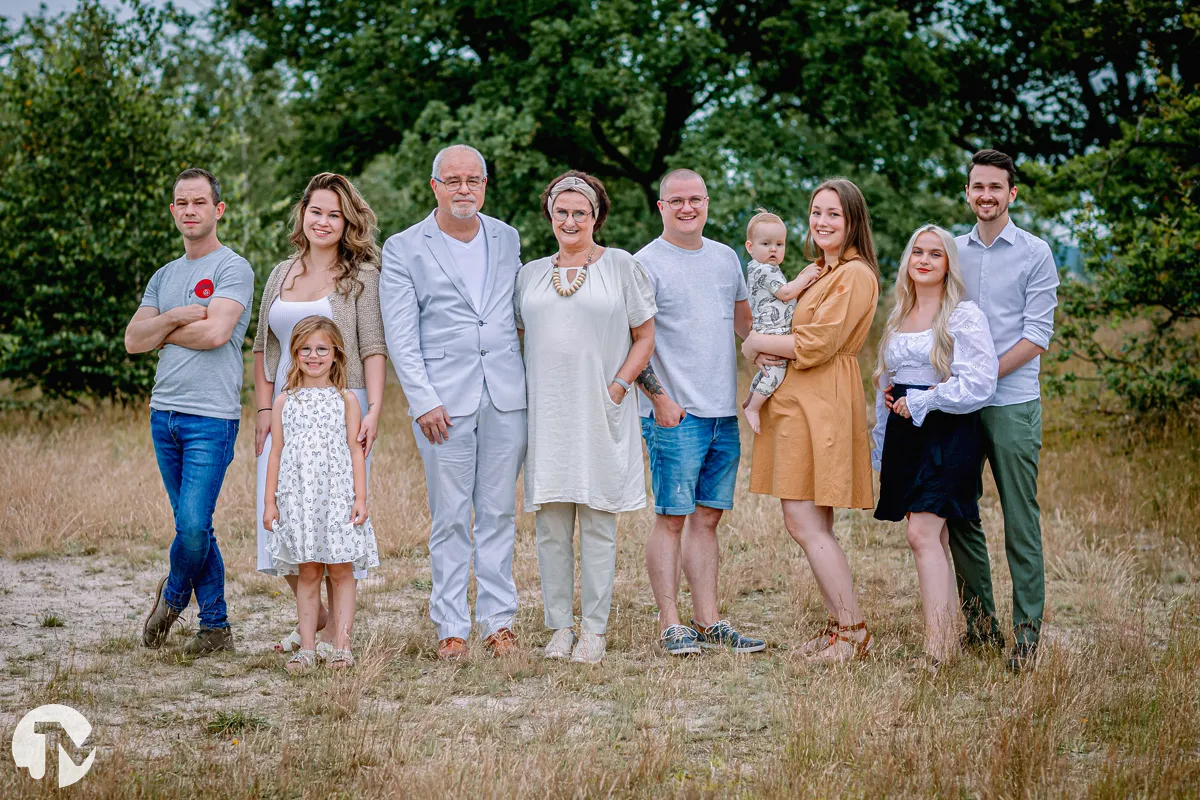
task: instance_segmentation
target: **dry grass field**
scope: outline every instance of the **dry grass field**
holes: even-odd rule
[[[641,562],[650,511],[623,515],[608,659],[596,667],[545,662],[532,515],[519,516],[515,569],[522,605],[517,627],[524,647],[519,657],[492,661],[474,640],[470,659],[454,665],[436,662],[433,628],[425,616],[430,579],[424,483],[399,389],[389,385],[384,426],[374,465],[370,499],[384,565],[361,586],[356,641],[359,665],[351,674],[287,678],[269,646],[293,625],[293,607],[283,583],[254,572],[253,427],[247,416],[215,522],[228,570],[229,606],[238,652],[189,662],[178,654],[195,612],[167,650],[141,648],[141,627],[173,530],[155,463],[144,410],[61,411],[44,418],[18,411],[0,416],[0,726],[7,734],[27,709],[58,701],[82,711],[94,725],[89,745],[100,749],[90,774],[69,790],[74,797],[250,797],[507,796],[570,797],[1030,796],[1175,797],[1200,795],[1200,424],[1187,419],[1146,430],[1119,416],[1088,413],[1078,401],[1048,401],[1041,485],[1049,613],[1040,664],[1031,674],[1011,675],[998,658],[970,655],[931,678],[909,670],[923,643],[915,569],[901,526],[873,522],[868,513],[838,512],[837,523],[879,649],[870,663],[814,670],[792,652],[825,618],[807,563],[782,527],[777,501],[748,494],[749,446],[745,447],[736,508],[722,523],[721,613],[771,644],[766,654],[668,659],[656,649],[653,599]],[[1003,618],[1010,616],[1000,508],[990,487],[983,504]],[[0,796],[57,796],[53,779],[34,781],[0,756]]]

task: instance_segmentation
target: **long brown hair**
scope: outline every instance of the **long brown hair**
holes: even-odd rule
[[[881,279],[871,228],[871,220],[864,196],[854,183],[844,178],[832,178],[824,181],[814,190],[810,198],[809,209],[810,218],[813,204],[817,195],[827,189],[835,191],[839,198],[845,217],[846,230],[841,252],[839,257],[851,248],[856,249],[859,257],[869,265],[875,273],[877,280]],[[811,225],[809,226],[804,243],[804,252],[806,259],[815,260],[823,254],[812,239]]]
[[[357,276],[360,269],[380,269],[380,250],[376,240],[378,228],[376,216],[366,201],[349,179],[339,174],[326,172],[314,176],[309,182],[301,198],[292,211],[292,232],[289,239],[294,248],[293,261],[300,263],[300,270],[292,279],[292,284],[307,271],[306,259],[312,247],[304,232],[304,217],[315,191],[328,190],[336,193],[345,223],[333,272],[336,292],[346,297],[362,292],[364,286]]]
[[[917,238],[925,232],[931,232],[939,236],[947,261],[947,271],[943,281],[944,289],[940,307],[932,322],[933,342],[929,360],[943,381],[951,376],[954,341],[949,331],[949,320],[954,310],[965,297],[965,286],[961,272],[956,243],[952,234],[939,226],[928,224],[919,228],[912,234],[902,256],[894,292],[894,303],[878,346],[878,364],[873,376],[878,386],[881,376],[888,371],[885,355],[890,338],[898,333],[916,302],[916,293],[908,267]]]
[[[299,350],[310,336],[319,331],[327,334],[333,347],[333,360],[329,376],[330,382],[344,394],[346,388],[347,360],[343,338],[334,322],[329,318],[317,315],[311,315],[300,320],[292,330],[289,349],[291,361],[286,378],[286,390],[290,392],[299,388],[301,374]]]

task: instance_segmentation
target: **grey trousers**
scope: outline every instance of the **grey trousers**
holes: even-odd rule
[[[580,529],[581,609],[583,631],[595,634],[606,634],[615,576],[617,515],[574,503],[543,503],[536,513],[536,539],[544,609],[545,624],[552,629],[573,628],[574,580],[574,557],[573,542],[576,518]]]

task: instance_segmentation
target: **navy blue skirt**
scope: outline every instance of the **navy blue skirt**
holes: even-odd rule
[[[978,499],[982,491],[982,431],[979,411],[968,414],[951,414],[932,410],[926,417],[922,426],[918,427],[910,420],[891,411],[887,419],[880,471],[880,498],[873,517],[888,521],[903,521],[909,512],[928,512],[947,519],[979,520]],[[893,397],[902,397],[909,388],[927,389],[896,384]]]

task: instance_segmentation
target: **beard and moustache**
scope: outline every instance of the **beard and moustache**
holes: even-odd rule
[[[993,205],[985,206],[978,205],[978,202],[972,204],[972,209],[979,220],[989,222],[999,218],[1008,210],[1008,202],[995,201]]]
[[[469,199],[457,200],[452,198],[451,207],[451,213],[455,218],[462,219],[469,219],[475,216],[478,212],[478,203],[472,195]],[[470,202],[470,208],[466,207],[466,202]]]

